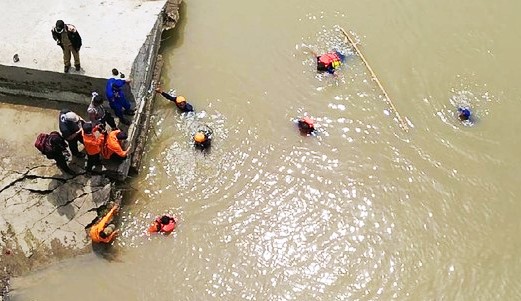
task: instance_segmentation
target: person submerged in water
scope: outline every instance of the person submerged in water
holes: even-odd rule
[[[303,134],[307,135],[311,135],[315,130],[314,125],[314,120],[307,116],[303,116],[305,117],[300,118],[297,122],[298,127],[300,132]]]
[[[200,126],[193,136],[193,140],[194,146],[198,149],[203,150],[207,149],[211,146],[211,142],[213,137],[213,132],[211,128],[205,125],[201,126]]]
[[[163,233],[168,234],[172,232],[175,228],[176,227],[176,223],[175,218],[169,215],[164,215],[162,216],[157,216],[153,223],[152,223],[148,229],[149,234],[150,233]]]
[[[345,59],[345,55],[344,55],[338,51],[334,50],[336,51],[329,52],[316,57],[317,61],[317,71],[320,72],[326,72],[330,74],[335,74],[335,71],[340,68],[340,66],[344,63]]]
[[[458,110],[458,117],[460,121],[471,121],[471,113],[470,109],[463,107],[459,107]]]
[[[192,112],[194,111],[193,106],[186,101],[185,97],[181,96],[177,96],[171,95],[165,92],[159,87],[155,89],[156,93],[160,94],[165,98],[175,103],[177,108],[182,112]]]
[[[312,52],[316,58],[317,64],[317,68],[316,66],[318,72],[326,72],[334,75],[336,70],[338,70],[345,61],[345,55],[335,49],[327,53],[320,55],[313,51]],[[347,37],[344,37],[344,43],[347,45],[348,41]]]

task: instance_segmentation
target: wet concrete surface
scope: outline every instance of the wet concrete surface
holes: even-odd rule
[[[73,159],[69,165],[79,174],[72,176],[64,173],[57,168],[53,160],[49,160],[34,147],[34,141],[39,133],[57,130],[58,111],[54,109],[0,103],[0,245],[2,252],[0,259],[0,278],[10,274],[20,274],[40,265],[59,258],[81,253],[88,250],[90,242],[85,229],[97,216],[97,210],[109,201],[111,190],[110,180],[103,175],[87,176],[82,168],[86,162],[82,159]]]

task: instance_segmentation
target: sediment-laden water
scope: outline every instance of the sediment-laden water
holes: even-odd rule
[[[175,34],[164,42],[163,54],[166,62],[162,79],[165,89],[173,88],[197,108],[194,116],[181,116],[166,100],[157,98],[149,148],[141,174],[127,187],[133,192],[120,216],[121,235],[106,256],[92,254],[61,263],[14,281],[14,300],[442,300],[518,300],[521,295],[519,249],[521,245],[520,230],[519,140],[516,133],[521,126],[518,116],[520,92],[518,82],[521,20],[516,15],[521,9],[520,1],[322,1],[198,1],[187,1]],[[361,61],[342,41],[338,25],[351,32],[411,130],[404,132]],[[336,77],[316,75],[309,47],[320,53],[335,47],[348,53],[347,64]],[[148,237],[143,232],[154,215],[170,211],[180,219],[175,235]],[[215,132],[213,147],[207,155],[192,149],[189,134],[200,124],[208,124]],[[316,118],[319,136],[306,138],[298,134],[292,119],[307,114]],[[456,120],[455,106],[470,105],[476,118],[474,125],[464,125]]]

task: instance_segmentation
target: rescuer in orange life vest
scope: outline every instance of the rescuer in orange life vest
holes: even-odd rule
[[[85,122],[82,127],[82,133],[84,145],[85,150],[87,154],[87,160],[86,171],[91,173],[93,166],[101,166],[102,164],[100,156],[102,146],[104,142],[105,135],[103,134],[105,131],[101,123],[93,127],[92,122]],[[96,136],[96,132],[100,132],[100,134]]]
[[[164,215],[162,216],[157,216],[153,223],[152,223],[148,229],[149,234],[150,233],[163,233],[168,234],[172,232],[175,228],[176,227],[176,223],[175,218],[169,215]]]
[[[111,209],[99,222],[92,226],[89,232],[92,242],[97,243],[111,243],[117,234],[119,232],[115,228],[115,224],[109,224],[119,207],[116,203]]]
[[[105,138],[105,143],[102,149],[101,155],[105,159],[110,159],[111,161],[120,162],[124,161],[127,157],[129,150],[132,146],[128,145],[126,150],[123,150],[122,146],[122,142],[128,138],[127,134],[118,129],[110,132]]]
[[[194,146],[198,149],[203,150],[207,149],[211,146],[211,142],[213,137],[213,132],[211,128],[206,125],[201,125],[193,135],[193,140]]]
[[[314,124],[314,120],[307,116],[303,116],[305,117],[300,118],[297,122],[298,127],[301,133],[306,135],[310,135],[315,131]]]
[[[317,65],[317,71],[322,72],[327,72],[332,74],[344,63],[345,59],[345,55],[337,50],[334,50],[327,53],[318,56],[316,52],[312,51],[312,54],[316,57]],[[347,37],[344,37],[344,43],[347,45],[348,41]]]
[[[331,74],[335,74],[333,73],[342,65],[345,60],[345,55],[344,55],[338,51],[334,50],[336,51],[329,52],[316,57],[317,61],[317,71],[322,72],[327,72]]]

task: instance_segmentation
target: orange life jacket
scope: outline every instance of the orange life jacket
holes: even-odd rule
[[[109,133],[104,143],[101,151],[102,157],[106,159],[110,159],[111,155],[115,153],[119,156],[122,157],[126,157],[128,150],[127,151],[123,151],[123,150],[120,143],[116,137],[119,132],[122,132],[119,130],[114,130]]]
[[[111,233],[108,237],[104,238],[101,237],[100,234],[105,228],[114,215],[116,211],[116,207],[113,207],[99,222],[92,226],[89,232],[91,238],[93,242],[98,243],[110,243],[115,237],[117,232],[115,231]]]
[[[83,140],[84,144],[84,147],[88,155],[95,155],[100,153],[101,151],[102,146],[104,142],[104,135],[100,135],[99,137],[96,137],[95,132],[96,129],[97,131],[97,126],[92,132],[91,134],[86,134],[82,131]]]
[[[305,123],[310,127],[312,128],[314,127],[314,123],[312,119],[310,117],[306,116],[302,118],[301,117],[301,121]]]
[[[321,55],[319,58],[319,62],[323,64],[327,67],[331,66],[330,65],[334,68],[336,68],[340,66],[341,64],[341,60],[337,53],[333,52],[332,52]]]
[[[169,223],[165,225],[161,221],[161,217],[157,217],[155,221],[149,226],[148,230],[150,233],[161,232],[168,233],[172,232],[175,228],[176,224],[175,220],[171,217],[170,218]]]

